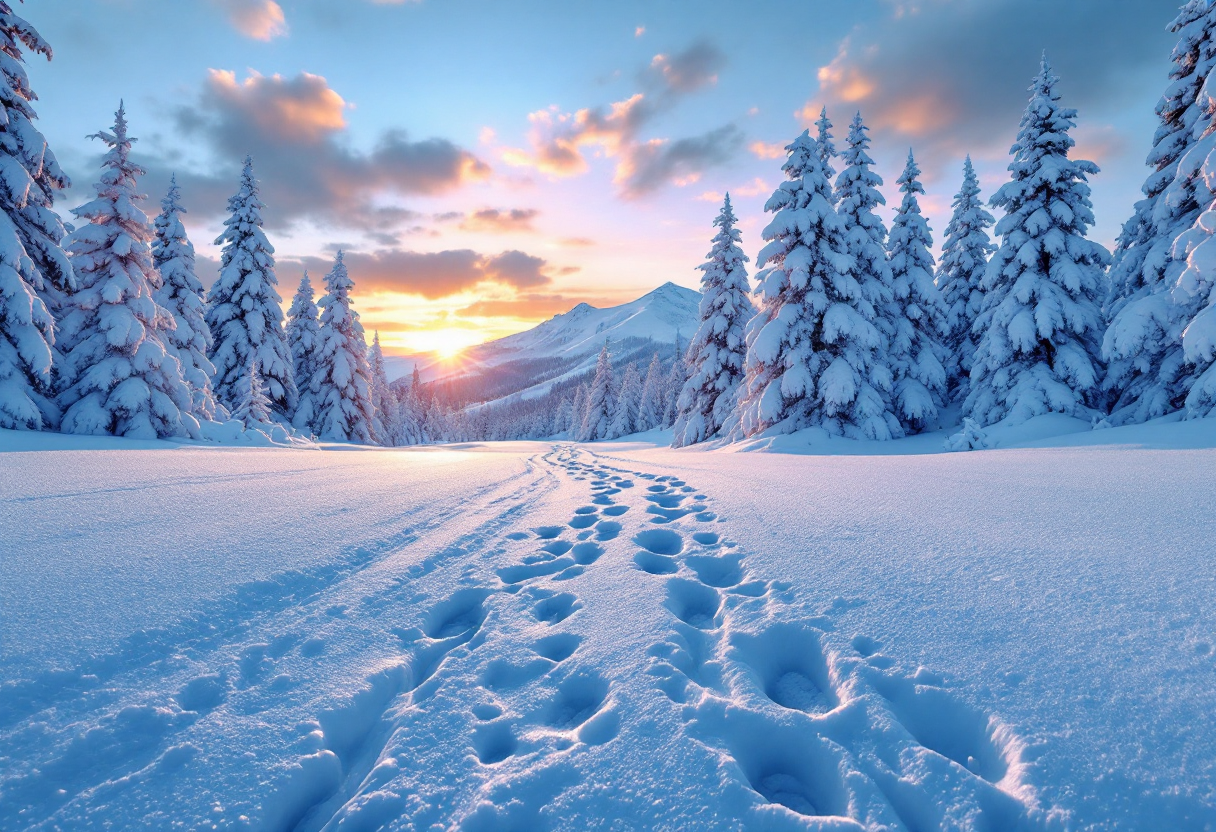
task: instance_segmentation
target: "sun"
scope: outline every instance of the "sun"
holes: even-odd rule
[[[445,329],[424,330],[413,334],[409,339],[410,347],[421,352],[430,352],[443,359],[453,358],[469,347],[484,341],[483,335],[476,331],[463,328],[443,328]]]

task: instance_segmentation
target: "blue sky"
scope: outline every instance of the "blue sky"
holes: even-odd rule
[[[1167,82],[1176,0],[809,0],[801,2],[504,2],[500,0],[341,0],[37,0],[18,9],[54,46],[55,60],[29,59],[42,130],[75,184],[61,206],[80,204],[96,174],[97,146],[83,137],[109,124],[120,97],[125,100],[153,211],[171,170],[182,180],[192,235],[201,256],[215,258],[214,239],[245,152],[252,153],[263,184],[268,231],[279,253],[281,292],[288,300],[305,266],[318,278],[338,245],[346,248],[364,321],[395,351],[445,350],[519,330],[584,300],[600,305],[628,300],[668,280],[695,287],[722,192],[731,190],[749,256],[760,248],[764,201],[782,179],[780,151],[826,104],[840,145],[855,109],[872,125],[873,154],[894,205],[894,181],[910,146],[916,153],[929,192],[924,204],[936,236],[944,229],[964,153],[973,154],[987,196],[1003,181],[1007,156],[1040,54],[1045,48],[1060,76],[1065,104],[1079,109],[1078,153],[1103,167],[1093,181],[1098,240],[1110,246],[1138,193],[1155,121],[1152,108]]]

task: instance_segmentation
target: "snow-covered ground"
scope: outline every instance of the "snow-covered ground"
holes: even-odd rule
[[[644,441],[592,444],[503,443],[392,451],[234,449],[0,434],[0,465],[0,829],[142,828],[571,830],[738,829],[1212,830],[1216,825],[1216,420],[1068,433],[1079,426],[1047,423],[993,439],[999,450],[940,454],[941,436],[872,448],[804,434],[768,444],[783,453],[672,451]]]

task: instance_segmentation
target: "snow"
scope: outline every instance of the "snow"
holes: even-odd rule
[[[1210,497],[1216,484],[1216,419],[1166,420],[1098,431],[1059,413],[1017,425],[984,429],[995,450],[943,453],[941,431],[879,443],[819,437],[851,455],[812,446],[815,429],[717,450],[668,450],[669,430],[598,444],[492,443],[347,453],[191,446],[173,442],[0,431],[0,601],[6,616],[0,651],[0,828],[445,829],[1203,829],[1216,819],[1216,614]]]

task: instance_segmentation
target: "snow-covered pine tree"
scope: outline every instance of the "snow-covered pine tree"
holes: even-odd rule
[[[920,171],[910,150],[906,165],[897,182],[903,198],[894,218],[888,240],[888,258],[892,279],[894,335],[889,346],[889,359],[892,372],[892,398],[896,413],[906,433],[918,433],[934,421],[945,402],[947,379],[945,364],[947,355],[942,339],[946,329],[944,304],[933,280],[934,260],[930,252],[932,245],[931,230],[919,207],[917,195],[926,193],[919,179]]]
[[[573,403],[571,396],[567,396],[562,398],[554,414],[553,420],[554,434],[559,434],[568,432],[571,423]]]
[[[245,390],[232,415],[234,419],[241,422],[247,429],[260,427],[270,424],[273,418],[270,400],[266,394],[265,388],[258,373],[256,361],[251,361],[245,377],[240,386]]]
[[[630,362],[623,375],[615,406],[614,413],[607,438],[617,438],[638,432],[638,417],[641,401],[642,388],[640,375],[636,365]]]
[[[836,175],[834,160],[838,154],[834,144],[831,130],[833,126],[826,113],[826,105],[821,110],[820,118],[815,122],[817,129],[817,136],[816,145],[818,154],[823,167],[824,176],[832,183]],[[832,201],[835,205],[836,192],[832,192]]]
[[[229,218],[224,221],[225,230],[215,242],[222,245],[220,276],[209,292],[206,320],[215,341],[209,357],[214,365],[213,390],[218,401],[228,407],[235,407],[243,394],[241,386],[247,374],[250,361],[256,361],[259,375],[271,400],[273,410],[282,421],[289,421],[297,405],[297,389],[293,378],[292,357],[286,339],[274,265],[274,250],[262,230],[261,202],[251,158],[246,156],[238,192],[228,200]]]
[[[681,392],[689,377],[689,372],[685,348],[682,344],[679,331],[677,330],[675,340],[675,354],[672,365],[664,384],[665,398],[663,405],[663,417],[661,427],[666,428],[673,427],[678,414],[678,403]]]
[[[579,440],[585,442],[608,438],[613,412],[613,373],[608,342],[606,341],[598,357],[594,376],[588,389],[583,411]]]
[[[946,229],[945,241],[936,279],[945,310],[948,388],[952,401],[963,401],[969,391],[969,378],[977,337],[972,331],[972,326],[983,306],[981,283],[990,255],[995,249],[988,231],[994,222],[992,215],[985,210],[981,199],[978,178],[968,154],[964,162],[962,186],[953,201],[953,212]]]
[[[297,405],[292,420],[292,426],[306,433],[317,433],[317,403],[316,374],[320,344],[319,311],[314,300],[315,293],[307,271],[305,271],[288,312],[286,336],[293,362],[293,377],[298,389]]]
[[[377,329],[374,333],[372,345],[368,353],[371,388],[371,397],[374,410],[373,435],[381,445],[390,446],[407,443],[401,442],[401,428],[396,397],[393,393],[387,378],[382,348]]]
[[[179,362],[183,379],[191,390],[193,415],[200,421],[226,418],[226,410],[215,401],[211,385],[214,368],[207,356],[212,344],[212,337],[205,320],[204,288],[195,271],[195,251],[180,217],[186,212],[180,203],[180,190],[173,175],[168,192],[161,202],[162,210],[154,222],[155,238],[152,244],[153,261],[160,275],[160,285],[154,292],[155,301],[173,316],[176,326],[164,335],[166,348]]]
[[[92,134],[108,146],[95,198],[72,211],[84,223],[66,238],[77,288],[64,299],[61,344],[64,356],[59,403],[63,411],[60,429],[66,433],[150,438],[200,436],[200,424],[193,414],[193,399],[177,360],[167,349],[161,337],[174,326],[172,314],[157,304],[152,294],[161,281],[152,260],[149,244],[154,234],[146,215],[134,204],[145,197],[137,192],[137,178],[145,172],[128,158],[134,139],[128,136],[124,107],[119,106],[112,131]]]
[[[700,309],[700,325],[689,346],[689,378],[679,396],[672,443],[676,448],[704,441],[720,432],[736,405],[739,391],[744,380],[743,369],[746,356],[746,325],[756,311],[749,298],[750,288],[745,264],[748,260],[740,246],[741,235],[727,193],[722,209],[713,223],[718,229],[706,262],[698,267],[702,272]]]
[[[372,429],[374,418],[370,376],[362,327],[357,314],[351,307],[350,293],[354,285],[345,265],[343,252],[338,250],[333,267],[325,279],[327,293],[320,301],[320,345],[316,375],[318,435],[323,439],[368,443],[373,441]]]
[[[644,379],[641,403],[639,409],[639,430],[645,431],[661,427],[664,414],[665,400],[665,377],[657,351],[653,356]]]
[[[1208,0],[1191,0],[1184,5],[1170,27],[1179,37],[1173,53],[1169,84],[1155,108],[1159,122],[1146,163],[1152,169],[1141,189],[1145,198],[1137,202],[1132,216],[1124,225],[1112,259],[1106,317],[1109,323],[1101,346],[1108,365],[1103,385],[1113,399],[1110,421],[1115,424],[1144,421],[1182,407],[1188,390],[1181,381],[1185,357],[1180,332],[1189,317],[1175,306],[1174,288],[1186,264],[1186,255],[1173,257],[1175,240],[1195,223],[1208,204],[1194,196],[1193,180],[1203,160],[1193,155],[1184,176],[1179,164],[1205,133],[1211,121],[1211,96],[1205,93],[1206,82],[1216,64],[1216,6]]]
[[[1182,312],[1184,324],[1181,336],[1183,360],[1177,386],[1185,392],[1185,414],[1187,418],[1202,418],[1216,414],[1216,194],[1209,199],[1209,207],[1196,221],[1194,226],[1178,237],[1175,248],[1175,257],[1186,256],[1186,268],[1179,277],[1174,293],[1176,308]],[[1205,153],[1204,178],[1211,190],[1216,190],[1216,162]],[[1207,149],[1216,149],[1215,143]]]
[[[1068,159],[1068,153],[1075,143],[1068,132],[1075,124],[1075,110],[1059,107],[1058,80],[1044,56],[1012,150],[1011,181],[999,188],[991,203],[1006,210],[995,229],[1002,242],[989,263],[981,286],[986,306],[974,325],[981,336],[976,350],[964,412],[985,426],[1007,419],[1016,423],[1044,413],[1056,412],[1090,419],[1089,405],[1099,404],[1101,318],[1100,303],[1105,293],[1108,251],[1084,236],[1094,222],[1087,176],[1099,171],[1092,162]]]
[[[899,423],[885,403],[890,381],[889,370],[875,359],[884,341],[875,324],[874,302],[884,294],[872,276],[865,285],[858,281],[849,251],[844,223],[829,201],[831,188],[813,142],[806,131],[787,147],[789,155],[783,168],[788,178],[764,206],[774,217],[761,234],[768,244],[757,257],[757,290],[762,309],[748,325],[747,384],[740,406],[740,433],[749,436],[771,429],[786,433],[816,424],[837,435],[886,439],[899,431]]]
[[[32,26],[14,13],[10,3],[0,0],[0,165],[3,169],[4,188],[0,188],[0,428],[37,430],[57,427],[59,414],[54,398],[54,374],[61,357],[55,345],[55,326],[65,294],[74,287],[71,264],[61,245],[65,226],[52,208],[55,193],[70,185],[41,133],[32,125],[36,115],[30,103],[36,98],[23,65],[22,49],[51,58],[52,50]]]
[[[572,401],[570,423],[568,429],[568,437],[574,441],[581,441],[582,424],[586,411],[586,406],[588,391],[587,384],[583,381],[577,387]]]

